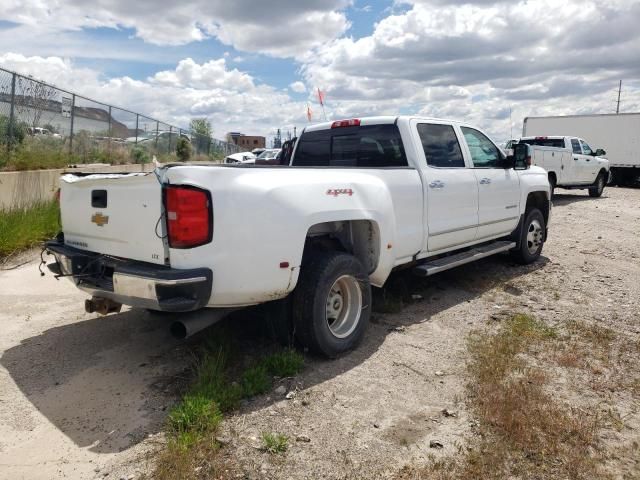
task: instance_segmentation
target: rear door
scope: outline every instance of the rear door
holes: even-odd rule
[[[165,253],[164,228],[161,186],[154,173],[117,175],[113,174],[102,175],[98,174],[81,177],[73,175],[64,175],[61,180],[61,218],[65,244],[84,250],[151,263],[164,264],[168,259],[168,253]]]
[[[422,146],[421,152],[425,159],[422,170],[424,181],[423,185],[426,203],[427,229],[427,250],[431,252],[454,248],[459,245],[471,242],[475,239],[478,221],[478,187],[474,173],[465,162],[458,133],[452,125],[444,122],[416,120],[412,122],[418,135],[417,144]]]
[[[471,162],[478,186],[478,226],[476,239],[481,240],[496,236],[509,234],[516,228],[519,218],[520,186],[518,173],[513,169],[503,167],[504,157],[496,145],[484,134],[478,130],[470,127],[462,126],[460,128],[465,140],[465,148]]]

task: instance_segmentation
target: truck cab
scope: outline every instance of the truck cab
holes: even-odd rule
[[[531,146],[532,163],[545,169],[548,173],[549,182],[553,190],[557,187],[568,189],[588,189],[590,197],[601,197],[609,176],[609,163],[607,159],[601,157],[607,153],[600,149],[594,151],[585,140],[581,138],[568,136],[537,136],[520,138],[520,143],[525,143]]]

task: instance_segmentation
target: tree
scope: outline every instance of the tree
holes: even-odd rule
[[[176,147],[176,154],[179,160],[183,162],[190,161],[192,149],[191,142],[186,138],[181,135],[178,139]]]
[[[190,127],[193,145],[197,153],[202,154],[209,154],[209,147],[211,142],[212,130],[211,124],[207,118],[196,118],[191,120]]]
[[[16,115],[30,127],[34,128],[40,126],[41,117],[45,111],[55,111],[57,108],[59,114],[60,105],[54,101],[57,95],[57,90],[53,87],[28,78],[18,77],[17,90],[15,101]]]

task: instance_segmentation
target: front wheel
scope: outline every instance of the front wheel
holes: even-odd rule
[[[514,259],[522,264],[530,264],[539,258],[542,250],[545,238],[545,221],[542,213],[538,208],[533,208],[527,211],[523,225],[520,232],[519,247],[511,252]]]
[[[368,276],[359,260],[353,256],[342,252],[314,252],[301,268],[299,281],[293,295],[293,319],[296,338],[304,345],[316,353],[332,358],[353,348],[360,342],[368,324],[371,312],[371,289]]]
[[[606,182],[604,174],[600,173],[597,178],[593,186],[589,188],[589,197],[600,197],[602,194],[605,187]]]

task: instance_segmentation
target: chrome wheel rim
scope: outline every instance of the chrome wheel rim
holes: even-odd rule
[[[539,220],[533,219],[528,228],[527,235],[527,247],[530,254],[535,254],[538,250],[540,246],[543,242],[543,231],[542,226]]]
[[[362,306],[362,293],[360,284],[356,278],[350,275],[343,275],[336,280],[331,287],[327,296],[325,318],[330,331],[336,338],[344,338],[349,336],[357,327],[361,316]]]

